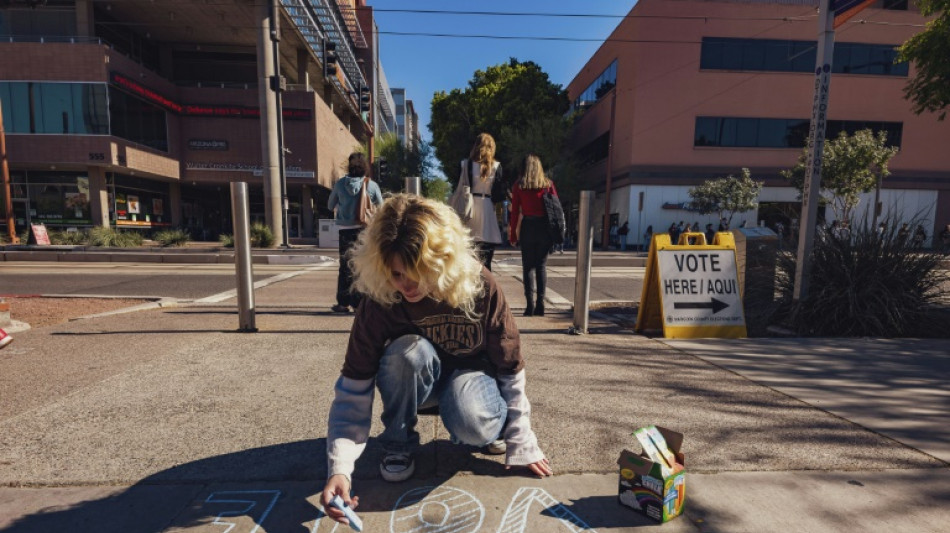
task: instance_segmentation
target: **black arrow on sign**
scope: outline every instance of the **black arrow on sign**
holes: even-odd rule
[[[728,304],[711,297],[710,302],[674,302],[674,309],[712,309],[713,315],[730,306]]]

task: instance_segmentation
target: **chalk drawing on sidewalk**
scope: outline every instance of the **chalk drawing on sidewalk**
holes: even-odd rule
[[[433,487],[429,486],[411,490],[399,498],[391,515],[390,528],[392,533],[473,533],[480,530],[485,514],[484,508],[479,500],[466,491],[448,486]]]
[[[521,487],[512,499],[498,529],[498,533],[525,533],[531,505],[537,503],[544,507],[547,511],[560,521],[568,530],[574,533],[585,531],[596,533],[595,530],[590,529],[588,525],[542,488]]]
[[[276,503],[281,493],[277,490],[261,490],[257,491],[222,491],[211,493],[205,500],[205,504],[244,504],[241,508],[220,512],[215,518],[213,525],[228,526],[222,533],[229,533],[236,527],[237,523],[221,520],[225,518],[246,515],[254,521],[255,525],[248,533],[254,533],[258,531]],[[256,508],[258,509],[251,513]]]

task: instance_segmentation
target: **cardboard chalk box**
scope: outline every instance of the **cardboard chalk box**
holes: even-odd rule
[[[671,470],[661,462],[650,458],[647,451],[638,453],[625,449],[618,458],[619,474],[618,496],[620,504],[631,508],[660,523],[669,521],[682,513],[685,499],[685,458],[681,451],[684,435],[659,426],[655,428],[660,433],[677,461]]]

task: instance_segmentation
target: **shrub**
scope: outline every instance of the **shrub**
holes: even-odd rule
[[[49,235],[51,243],[55,245],[83,245],[87,240],[87,235],[85,231],[76,231],[72,232],[64,231],[51,231]]]
[[[275,241],[273,234],[269,227],[261,223],[255,223],[251,225],[249,239],[251,247],[269,248]],[[234,248],[234,236],[230,234],[221,234],[218,239],[222,246],[230,248]]]
[[[186,231],[179,229],[173,230],[165,230],[154,233],[153,240],[159,242],[163,247],[176,246],[184,246],[189,240],[189,235]]]
[[[864,226],[853,227],[850,238],[839,238],[824,230],[819,230],[815,239],[808,295],[798,303],[792,300],[796,258],[791,252],[779,258],[778,287],[782,295],[779,305],[778,316],[784,324],[801,335],[822,336],[863,336],[886,337],[921,336],[932,337],[946,335],[948,330],[948,314],[936,311],[941,299],[947,295],[948,274],[940,268],[940,254],[910,249],[896,233],[894,220],[886,222],[889,229],[882,232]]]
[[[140,233],[132,231],[122,231],[108,227],[98,226],[89,230],[88,235],[88,244],[92,246],[109,247],[137,247],[143,244],[144,238]]]
[[[269,248],[274,244],[275,240],[273,233],[269,227],[262,223],[256,222],[250,226],[250,240],[253,247]]]

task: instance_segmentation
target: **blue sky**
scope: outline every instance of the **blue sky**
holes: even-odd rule
[[[620,22],[618,18],[464,15],[389,12],[385,10],[440,10],[444,11],[595,14],[622,16],[628,14],[637,0],[588,0],[584,2],[561,0],[525,0],[519,1],[483,0],[479,2],[469,2],[438,0],[368,0],[368,4],[377,10],[375,16],[380,34],[380,51],[381,59],[390,87],[406,87],[408,97],[414,101],[421,125],[420,132],[424,139],[432,140],[428,130],[431,99],[436,91],[465,87],[476,70],[507,62],[511,56],[523,61],[530,60],[538,63],[554,83],[566,86]],[[588,42],[512,40],[393,35],[385,32],[493,35],[505,36],[568,37],[578,39],[596,39]]]

